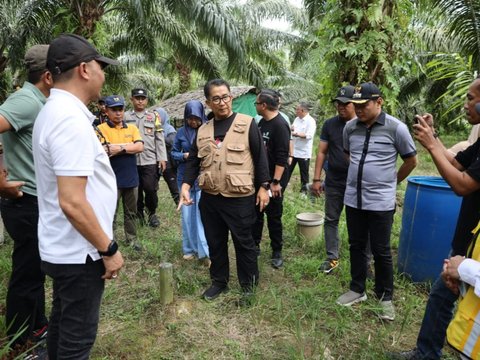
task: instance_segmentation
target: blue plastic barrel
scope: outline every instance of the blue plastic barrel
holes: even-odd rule
[[[420,176],[408,177],[408,183],[405,195],[398,255],[398,269],[400,273],[405,273],[415,282],[434,281],[441,272],[444,260],[447,256],[451,248],[451,244],[457,221],[462,198],[454,194],[450,187],[441,177]]]

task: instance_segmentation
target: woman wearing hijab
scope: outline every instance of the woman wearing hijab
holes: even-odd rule
[[[179,199],[179,194],[176,175],[176,168],[175,163],[171,156],[171,152],[176,133],[175,129],[169,122],[169,116],[166,111],[162,108],[158,108],[154,110],[159,116],[164,133],[166,149],[167,150],[168,158],[166,169],[163,171],[162,175],[169,189],[171,195],[175,203],[178,205]]]
[[[192,260],[196,257],[202,260],[208,268],[210,265],[209,252],[206,240],[198,206],[201,192],[197,180],[190,191],[190,197],[194,202],[194,206],[181,206],[182,215],[183,257],[186,260]],[[191,100],[185,105],[184,114],[184,126],[178,130],[174,143],[171,155],[178,164],[177,177],[178,188],[180,188],[184,177],[185,163],[192,145],[196,138],[197,130],[207,120],[205,113],[203,104],[197,100]]]

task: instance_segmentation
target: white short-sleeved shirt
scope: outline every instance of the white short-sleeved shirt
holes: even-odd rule
[[[293,126],[294,132],[299,133],[305,133],[307,138],[293,137],[293,155],[295,158],[306,159],[310,159],[312,155],[313,141],[316,129],[316,122],[314,118],[308,114],[302,118],[296,117],[292,126]]]
[[[87,199],[91,205],[102,228],[109,237],[113,238],[112,224],[116,206],[117,196],[116,180],[108,157],[93,130],[92,123],[95,117],[79,99],[70,93],[59,89],[52,89],[46,104],[40,112],[36,120],[33,131],[33,147],[39,206],[39,219],[38,232],[40,256],[43,261],[58,264],[85,264],[88,254],[94,260],[100,259],[97,249],[74,228],[59,206],[57,176],[88,176],[86,191]]]

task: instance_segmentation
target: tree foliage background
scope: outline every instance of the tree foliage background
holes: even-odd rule
[[[412,119],[414,109],[435,112],[444,130],[462,130],[465,124],[460,113],[466,87],[477,73],[480,65],[480,2],[468,0],[304,0],[302,9],[285,0],[253,0],[233,1],[201,0],[3,0],[0,4],[0,99],[4,99],[16,84],[23,83],[22,60],[26,49],[36,43],[47,43],[62,32],[76,33],[89,38],[101,52],[120,59],[123,66],[109,68],[105,92],[126,94],[134,85],[149,88],[155,101],[198,87],[211,77],[223,77],[235,84],[247,84],[259,87],[272,87],[282,91],[287,105],[303,99],[315,104],[315,112],[321,117],[329,115],[334,109],[328,104],[340,85],[372,81],[380,85],[385,97],[387,110],[403,119]],[[288,31],[263,27],[264,20],[287,20],[292,28]]]

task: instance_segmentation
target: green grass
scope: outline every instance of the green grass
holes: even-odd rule
[[[117,280],[107,282],[101,313],[101,319],[97,340],[92,353],[92,359],[328,359],[383,359],[385,350],[413,348],[428,296],[428,285],[415,285],[402,277],[396,275],[394,301],[397,311],[397,319],[391,323],[381,322],[378,317],[379,308],[372,291],[373,283],[368,281],[367,301],[351,308],[338,307],[335,303],[336,298],[348,289],[349,271],[347,233],[343,214],[340,224],[340,234],[342,239],[340,267],[331,275],[326,276],[316,270],[325,257],[323,235],[314,242],[296,236],[296,213],[307,211],[323,211],[323,197],[313,202],[298,196],[299,178],[296,172],[286,193],[284,213],[285,265],[281,270],[273,270],[269,264],[270,249],[267,235],[262,243],[262,254],[259,260],[260,283],[255,304],[249,308],[237,308],[236,301],[240,292],[235,270],[234,251],[230,252],[231,275],[230,292],[213,302],[205,302],[198,297],[210,283],[207,269],[196,262],[185,262],[182,258],[179,216],[167,192],[165,183],[161,180],[159,213],[162,225],[158,229],[140,228],[139,235],[145,251],[139,254],[126,247],[121,248],[125,258],[125,267]],[[165,260],[174,264],[175,296],[173,304],[162,306],[159,299],[159,264]],[[5,336],[4,304],[10,268],[11,241],[0,248],[0,340]],[[401,205],[406,186],[404,182],[398,189],[399,205],[391,237],[394,255],[397,251],[402,212]],[[425,152],[419,147],[419,164],[413,175],[437,175],[435,168]],[[48,283],[47,299],[51,298],[51,284]],[[122,227],[119,223],[118,237],[123,238]],[[446,359],[455,359],[454,355],[447,352]],[[451,144],[455,139],[449,138],[446,142]]]

